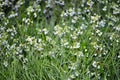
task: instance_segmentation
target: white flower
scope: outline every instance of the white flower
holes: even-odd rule
[[[77,70],[75,73],[76,76],[79,76],[79,72]]]
[[[95,14],[95,16],[91,16],[91,19],[93,23],[94,23],[94,22],[99,20],[100,16]]]
[[[120,31],[120,27],[116,27],[116,30],[119,31]]]
[[[28,62],[28,59],[26,58],[24,58],[23,61],[24,64]]]
[[[23,55],[20,54],[19,57],[19,59],[23,58]]]
[[[32,42],[32,38],[30,37],[29,37],[25,40],[31,42]]]
[[[6,67],[8,66],[8,62],[6,61],[2,64]]]
[[[97,62],[95,60],[92,64],[92,66],[96,68],[97,66]]]
[[[118,55],[118,58],[120,58],[120,55]]]
[[[32,6],[30,6],[27,8],[27,12],[34,12],[34,10]]]
[[[78,56],[79,57],[83,57],[84,55],[82,51],[79,51]]]
[[[49,31],[45,28],[44,27],[43,31],[45,35],[48,34]]]
[[[25,40],[28,41],[32,46],[33,42],[34,37],[30,37],[30,36]]]
[[[71,78],[66,79],[69,80],[71,80]]]
[[[76,13],[75,12],[74,8],[71,8],[67,11],[69,11],[69,15],[72,16]]]
[[[75,78],[75,75],[73,74],[69,76],[73,79]]]
[[[71,35],[73,34],[69,35],[73,38],[71,39],[75,39],[74,40],[78,38],[76,35]]]
[[[102,32],[98,32],[100,33],[97,35],[101,36],[102,34]]]
[[[55,53],[52,51],[50,51],[49,54],[51,57],[55,58]]]
[[[100,69],[100,65],[99,66],[98,64],[97,69]]]
[[[61,39],[61,45],[64,46],[68,46],[69,43],[68,42],[66,39]]]
[[[7,17],[9,18],[12,18],[18,16],[18,13],[13,13],[15,14],[11,14]]]
[[[97,56],[97,53],[95,53],[94,56]]]
[[[81,30],[86,29],[87,26],[84,24],[83,23],[80,27],[80,29],[83,29]]]
[[[37,15],[37,14],[35,13],[33,14],[36,19]]]
[[[106,11],[107,10],[107,6],[106,6],[101,10]]]
[[[68,16],[68,14],[66,13],[64,13],[64,16]]]
[[[87,6],[88,4],[91,8],[94,3],[92,0],[91,0],[90,0],[87,2]]]
[[[103,21],[99,21],[101,22],[99,23],[101,27],[104,27],[105,25],[105,20],[101,20]]]
[[[70,43],[67,42],[63,44],[65,45],[64,46],[68,45]]]
[[[80,43],[79,42],[77,43],[73,46],[74,49],[79,48],[80,48]]]
[[[72,19],[72,23],[76,23],[76,20]]]
[[[99,37],[100,35],[101,37],[102,33],[100,30],[96,30],[96,34],[97,33]]]

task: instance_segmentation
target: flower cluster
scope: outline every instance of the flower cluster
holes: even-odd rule
[[[120,55],[120,17],[120,1],[118,0],[113,1],[111,0],[70,0],[70,3],[66,0],[31,0],[27,2],[23,0],[0,0],[0,65],[4,66],[5,69],[10,67],[14,62],[18,62],[18,64],[22,66],[24,70],[29,70],[28,64],[32,63],[29,61],[36,60],[43,62],[45,62],[45,66],[47,63],[54,64],[55,68],[58,67],[61,71],[57,70],[60,72],[64,71],[64,75],[67,80],[73,80],[79,79],[83,80],[94,79],[102,80],[104,77],[110,79],[110,75],[114,74],[115,78],[117,76],[116,72],[110,73],[109,68],[114,69],[119,67]],[[117,64],[113,67],[114,63]],[[108,70],[108,72],[104,72]]]

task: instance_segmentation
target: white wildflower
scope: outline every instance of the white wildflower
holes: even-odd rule
[[[76,23],[76,20],[72,19],[71,23],[72,21],[72,23]]]
[[[95,60],[92,64],[92,66],[96,68],[97,66],[97,62]]]
[[[35,13],[33,14],[36,19],[37,15],[37,14]]]
[[[83,52],[81,51],[79,51],[78,56],[79,58],[84,56]]]
[[[120,58],[120,55],[118,55],[118,58]]]
[[[101,10],[106,11],[107,11],[107,6],[104,6],[105,7]]]
[[[2,64],[6,67],[8,66],[8,62],[6,61]]]
[[[73,50],[74,49],[80,48],[80,43],[79,42],[77,43],[73,46]]]
[[[69,76],[73,79],[75,78],[75,75],[73,74]]]

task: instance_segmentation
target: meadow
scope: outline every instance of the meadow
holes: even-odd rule
[[[0,80],[120,80],[120,0],[0,0]]]

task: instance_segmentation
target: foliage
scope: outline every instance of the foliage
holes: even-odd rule
[[[120,78],[120,38],[120,0],[0,0],[0,70],[0,80],[119,80]]]

